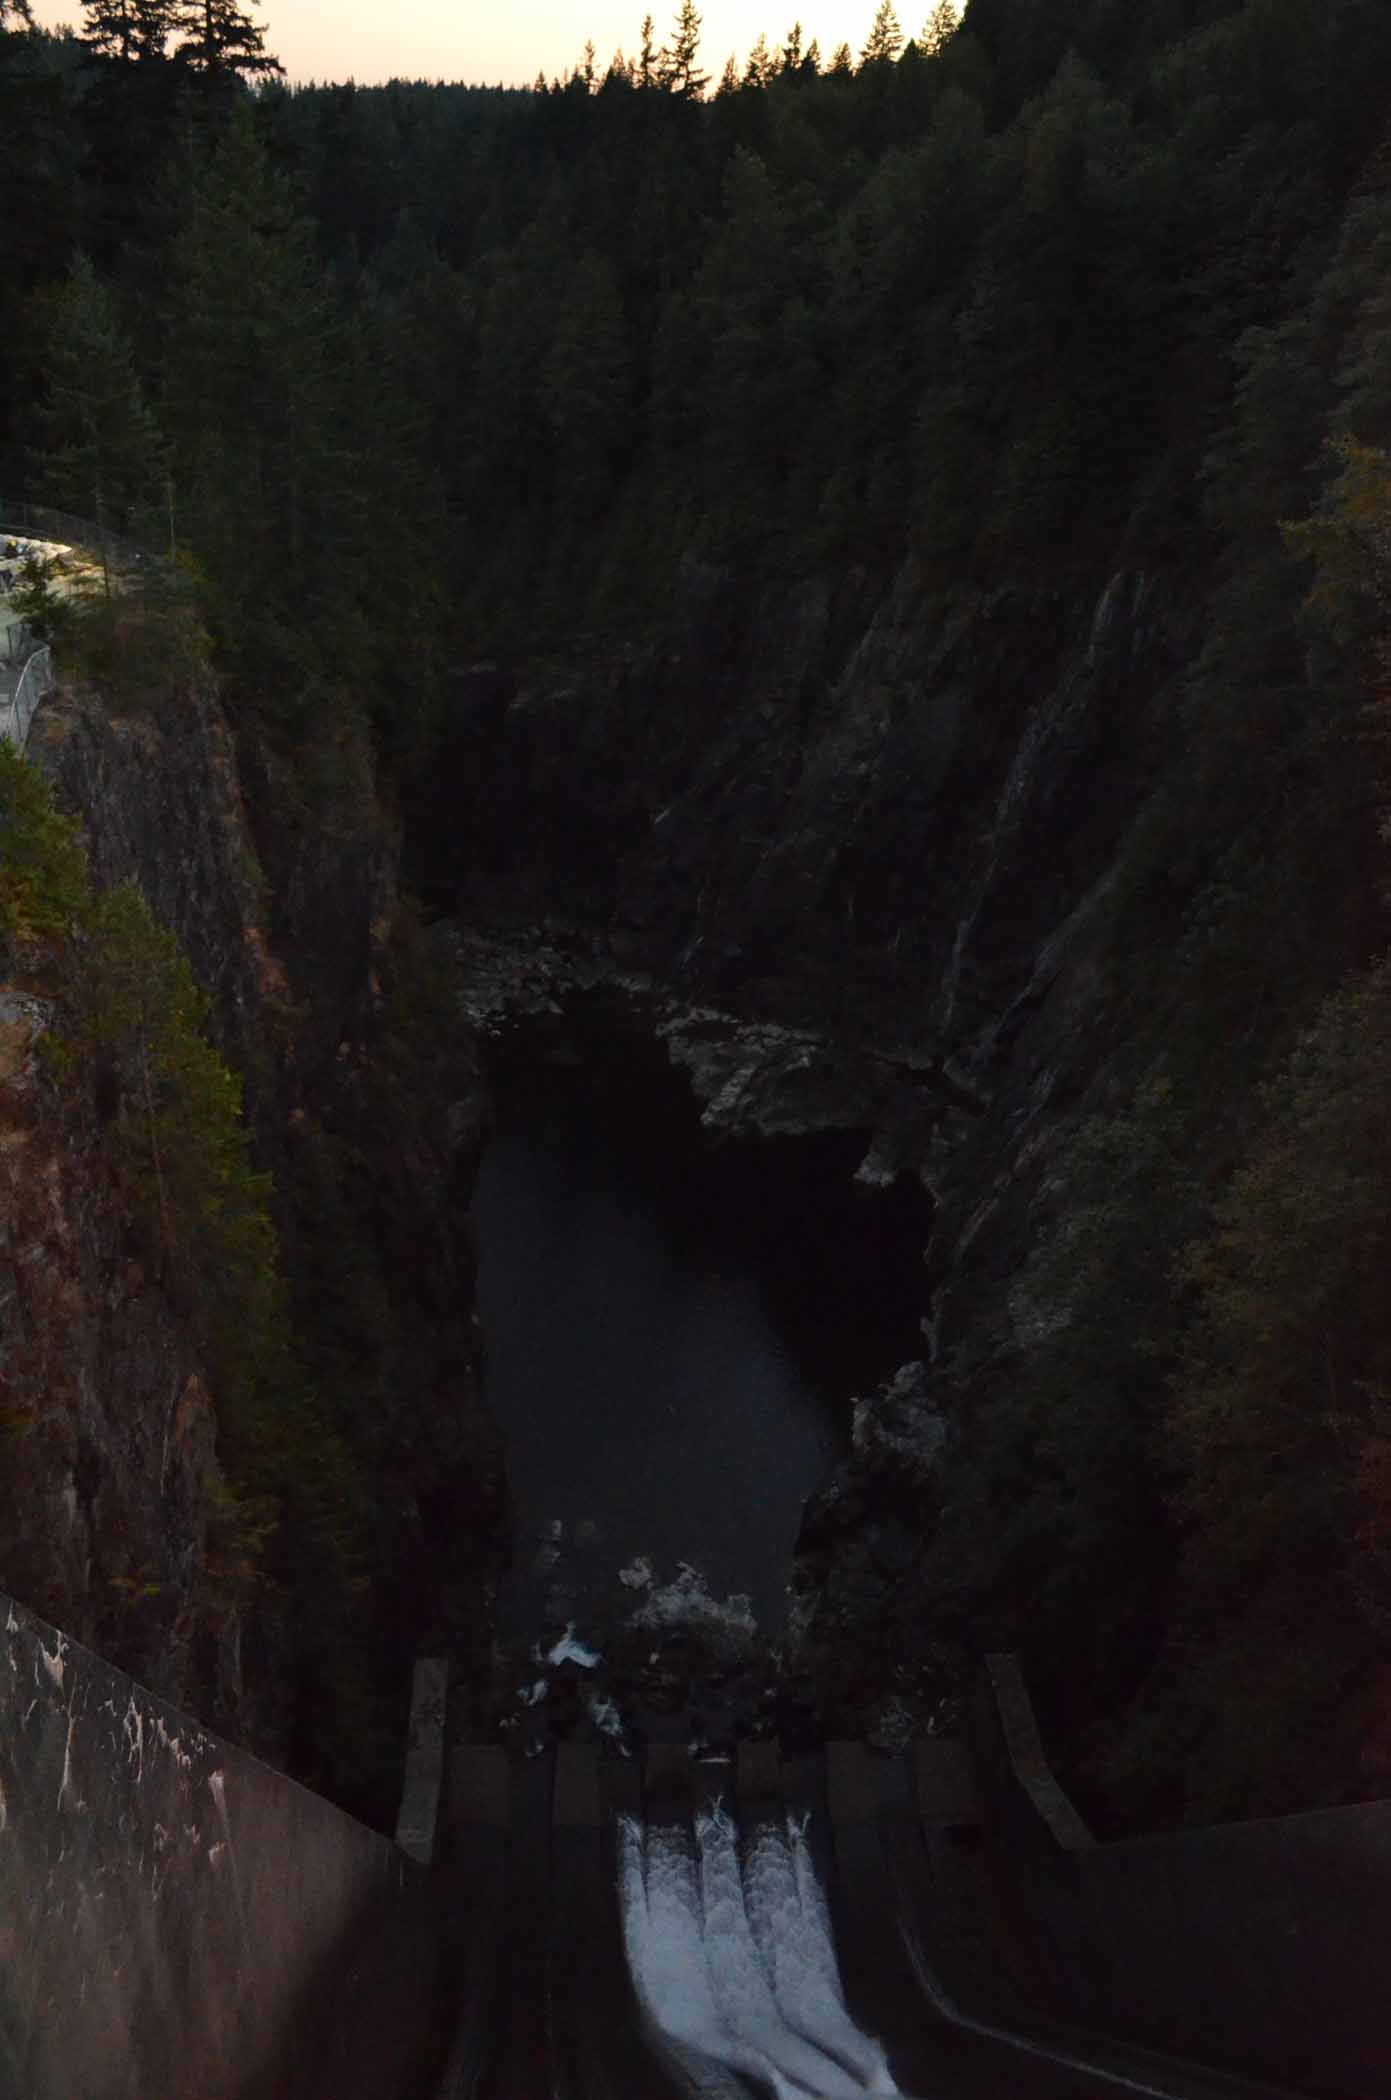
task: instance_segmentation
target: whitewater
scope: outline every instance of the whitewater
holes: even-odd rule
[[[881,2046],[855,2026],[845,2006],[828,1916],[803,1824],[793,1817],[759,1825],[741,1855],[735,1826],[721,1807],[697,1816],[694,1829],[621,1821],[619,1867],[626,1951],[634,1983],[646,2015],[702,2100],[731,2100],[746,2090],[731,2073],[753,2079],[781,2100],[863,2100],[863,2095],[898,2093]]]

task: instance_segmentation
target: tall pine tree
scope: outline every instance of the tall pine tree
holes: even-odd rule
[[[184,33],[176,53],[195,73],[214,80],[263,77],[284,72],[279,60],[264,50],[264,31],[232,0],[184,0],[175,19],[175,26]]]
[[[959,12],[953,0],[937,0],[918,39],[919,46],[927,56],[939,55],[956,32],[960,21]]]
[[[663,49],[660,60],[660,77],[662,85],[671,93],[690,99],[698,99],[702,96],[709,77],[697,70],[696,63],[700,37],[701,19],[692,0],[682,0],[675,21],[672,43]]]
[[[47,398],[34,404],[33,423],[40,437],[33,456],[37,480],[52,502],[96,523],[103,530],[127,531],[153,508],[163,482],[165,455],[157,425],[143,397],[132,350],[119,322],[113,299],[86,256],[79,256],[65,282],[40,304],[45,315]]]
[[[162,58],[176,21],[175,0],[82,0],[84,17],[83,42],[95,55],[125,64]]]
[[[365,583],[360,567],[364,534],[357,456],[364,436],[353,429],[342,386],[348,366],[341,315],[315,252],[313,232],[266,155],[251,107],[238,107],[212,159],[187,181],[181,229],[174,240],[163,334],[165,419],[174,447],[182,533],[209,581],[210,610],[220,638],[236,657],[244,652],[264,667],[279,657],[293,677],[362,657]]]
[[[891,61],[897,58],[903,46],[904,38],[893,4],[893,0],[880,0],[868,39],[861,55],[861,66],[869,66],[878,61]]]

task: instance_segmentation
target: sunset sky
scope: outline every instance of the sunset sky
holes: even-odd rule
[[[639,41],[638,28],[650,3],[660,43],[676,10],[657,0],[496,0],[409,0],[390,8],[375,0],[273,0],[269,7],[251,10],[291,80],[354,78],[365,85],[395,76],[525,84],[538,73],[568,75],[591,37],[603,66],[618,46],[631,53]],[[761,30],[779,43],[797,12],[798,0],[710,0],[702,11],[701,64],[716,78],[731,49],[742,59]],[[803,21],[806,39],[817,36],[826,55],[844,38],[857,53],[868,32],[878,0],[810,0]],[[82,22],[79,0],[34,0],[35,19],[45,26]],[[914,34],[922,25],[918,13],[899,5],[905,34]],[[922,0],[921,17],[931,12],[931,0]]]

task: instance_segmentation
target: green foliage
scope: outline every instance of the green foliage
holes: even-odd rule
[[[177,53],[196,75],[216,81],[263,77],[284,72],[279,60],[265,50],[263,29],[233,0],[185,0],[172,10],[171,29],[184,32]]]
[[[192,580],[181,569],[153,564],[138,578],[122,578],[112,592],[59,599],[63,617],[59,636],[63,665],[70,674],[92,681],[122,712],[167,710],[183,704],[191,687],[210,676],[208,637],[198,616]]]
[[[209,639],[197,611],[197,584],[188,566],[148,561],[138,570],[104,572],[100,583],[88,569],[61,569],[57,563],[29,554],[21,565],[19,582],[11,595],[11,605],[39,641],[55,645],[67,674],[93,682],[121,711],[159,711],[179,703],[195,683],[210,676]]]
[[[222,1473],[212,1472],[204,1480],[206,1519],[203,1572],[207,1598],[215,1610],[230,1611],[242,1608],[264,1583],[266,1560],[280,1520],[279,1505],[272,1496],[250,1494],[233,1486]]]
[[[181,1303],[208,1369],[216,1403],[222,1475],[210,1477],[205,1593],[213,1609],[242,1604],[266,1582],[313,1598],[320,1615],[318,1663],[338,1684],[322,1695],[361,1705],[360,1648],[349,1623],[366,1525],[364,1486],[340,1431],[305,1375],[289,1312],[269,1177],[254,1166],[239,1082],[207,1039],[208,1004],[175,937],[157,921],[134,882],[93,893],[78,824],[58,811],[46,777],[0,742],[0,938],[10,979],[45,996],[51,1013],[46,1068],[63,1093],[91,1092],[101,1101],[103,1142],[113,1179],[143,1235],[165,1288]]]
[[[1330,450],[1337,469],[1320,512],[1304,521],[1285,525],[1285,538],[1296,553],[1315,563],[1315,581],[1308,600],[1311,609],[1325,619],[1340,639],[1372,632],[1391,642],[1391,454],[1344,434],[1331,442]]]
[[[123,64],[161,60],[175,20],[174,0],[83,0],[83,41],[96,56]]]
[[[939,56],[960,26],[960,12],[952,0],[937,0],[917,41],[921,49],[929,56]]]
[[[1335,1779],[1348,1746],[1329,1733],[1391,1626],[1391,1329],[1384,1283],[1391,1247],[1391,1183],[1384,1168],[1391,1136],[1391,965],[1383,962],[1337,989],[1261,1099],[1261,1120],[1205,1231],[1184,1250],[1175,1273],[1194,1307],[1183,1332],[1169,1421],[1185,1540],[1174,1623],[1165,1652],[1112,1759],[1114,1772],[1153,1800],[1167,1786],[1197,1816],[1292,1806]]]
[[[199,601],[221,662],[235,672],[238,701],[293,749],[307,717],[347,687],[371,695],[387,740],[429,700],[445,526],[431,419],[446,414],[416,382],[420,364],[406,288],[364,284],[353,316],[314,252],[314,230],[292,185],[272,161],[253,110],[238,107],[210,149],[184,170],[164,292],[160,410],[171,438],[177,537],[197,572]]]
[[[694,578],[717,576],[731,635],[813,574],[859,606],[920,565],[936,607],[1068,605],[1119,569],[1147,582],[1135,664],[1095,673],[1096,801],[1047,879],[1064,899],[1100,822],[1118,838],[1103,961],[1124,1039],[1029,1219],[1009,1320],[953,1350],[961,1428],[937,1594],[1119,1706],[1155,1671],[1112,1748],[1117,1772],[1144,1741],[1175,1807],[1291,1798],[1385,1613],[1384,1340],[1371,1297],[1379,1250],[1383,902],[1368,852],[1386,803],[1391,220],[1378,148],[1391,25],[1384,0],[977,1],[935,6],[914,45],[881,6],[861,63],[760,40],[705,98],[695,8],[683,4],[664,47],[648,17],[634,58],[521,93],[414,85],[236,92],[261,48],[209,0],[189,59],[220,91],[180,105],[163,62],[107,64],[75,91],[56,49],[7,38],[8,133],[30,205],[0,229],[5,286],[39,290],[48,377],[12,391],[11,444],[38,447],[74,509],[135,515],[169,457],[160,506],[197,571],[197,609],[147,589],[72,608],[64,650],[121,701],[176,691],[202,651],[199,621],[297,822],[272,881],[292,894],[301,836],[347,842],[373,793],[362,723],[394,766],[427,768],[453,665],[509,654],[615,664],[640,636],[688,656]],[[364,1228],[386,1172],[360,1131],[308,1122],[293,1208],[323,1229],[293,1256],[312,1363],[265,1340],[235,1375],[245,1455],[223,1557],[234,1582],[269,1506],[282,1522],[258,1547],[340,1627],[358,1496],[340,1434],[388,1459],[393,1314]],[[162,951],[130,899],[113,902],[106,1004],[125,1018],[98,1050],[120,1073],[114,1142],[155,1244],[250,1293],[246,1332],[282,1333],[247,1155],[213,1137],[236,1125]],[[10,950],[49,982],[73,921],[58,837],[33,815],[6,847]],[[993,678],[987,638],[964,675],[979,694],[982,779],[1021,685]],[[666,687],[648,729],[699,750],[710,718],[670,727]],[[160,1037],[169,1062],[145,1104],[140,1045]],[[798,702],[813,707],[839,673],[834,640]],[[187,1184],[166,1156],[181,1128],[202,1163]],[[115,59],[139,39],[102,0]],[[1155,1663],[1172,1582],[1181,1629]],[[1166,689],[1154,662],[1169,647],[1186,659]]]
[[[72,595],[54,584],[58,571],[52,561],[31,553],[26,556],[20,567],[18,584],[11,594],[11,606],[39,642],[49,644],[62,641],[70,627],[76,608]]]
[[[612,487],[628,423],[630,378],[625,326],[617,283],[610,264],[588,251],[573,266],[539,378],[539,398],[556,447],[555,474],[557,503],[581,526],[603,510]]]
[[[202,572],[210,630],[250,704],[294,736],[308,688],[360,678],[388,745],[404,748],[423,716],[401,671],[430,609],[450,607],[470,646],[584,630],[619,564],[644,610],[663,604],[673,561],[736,547],[752,584],[835,554],[889,559],[909,546],[1002,566],[1052,560],[1063,527],[1114,541],[1145,472],[1152,434],[1172,446],[1163,486],[1188,490],[1230,400],[1232,345],[1278,326],[1284,269],[1330,241],[1340,190],[1374,138],[1375,119],[1353,90],[1391,55],[1386,11],[1370,5],[1059,10],[1028,0],[973,0],[969,29],[945,0],[906,46],[891,6],[880,7],[858,72],[847,51],[823,74],[793,28],[780,50],[756,47],[742,81],[707,102],[697,64],[700,16],[683,3],[661,48],[649,18],[637,58],[528,95],[402,85],[201,97],[192,123],[164,78],[162,0],[89,1],[110,64],[68,122],[73,152],[91,157],[87,248],[101,265],[128,249],[118,280],[82,261],[51,292],[62,416],[41,448],[79,511],[138,508],[157,493],[159,440],[140,435],[153,407],[171,444],[176,532]],[[195,71],[233,77],[263,65],[259,29],[224,0],[189,0],[182,23]],[[629,559],[633,517],[665,521],[646,563]],[[162,155],[170,167],[153,213],[137,188]],[[746,229],[767,286],[731,264]],[[765,170],[768,209],[752,212],[750,162]],[[1176,529],[1171,498],[1145,529]]]
[[[78,256],[65,282],[37,303],[37,320],[45,340],[46,398],[33,407],[32,426],[42,439],[34,461],[44,498],[109,530],[123,530],[149,511],[163,480],[163,447],[136,372],[132,347],[119,325],[112,296],[86,256]]]
[[[1063,1169],[1049,1182],[1047,1214],[1034,1220],[1033,1248],[1010,1292],[1010,1338],[983,1331],[963,1339],[953,1370],[971,1396],[948,1509],[933,1550],[934,1580],[941,1594],[968,1597],[975,1639],[1026,1648],[1045,1677],[1054,1654],[1065,1653],[1069,1697],[1083,1704],[1122,1695],[1143,1665],[1135,1633],[1171,1548],[1163,1498],[1177,1471],[1163,1434],[1168,1359],[1177,1312],[1172,1263],[1185,1229],[1201,1216],[1201,1184],[1190,1153],[1194,1104],[1181,1100],[1167,1074],[1137,1084],[1132,1097],[1083,1120],[1059,1150]]]
[[[288,674],[303,677],[314,669],[316,645],[341,657],[352,653],[355,623],[351,601],[335,574],[336,556],[358,513],[343,457],[340,377],[346,362],[346,339],[312,252],[312,236],[283,180],[273,171],[249,114],[240,111],[210,157],[194,174],[172,250],[162,407],[173,445],[181,540],[189,544],[203,571],[215,637],[234,661],[285,657]]]
[[[238,1083],[206,1039],[207,1003],[173,935],[159,926],[138,886],[128,882],[97,895],[90,910],[77,982],[76,1029],[83,1048],[99,1057],[117,1085],[117,1107],[108,1136],[123,1178],[157,1229],[162,1264],[179,1278],[213,1335],[220,1363],[239,1391],[255,1392],[285,1347],[267,1178],[252,1171]]]
[[[86,857],[78,824],[58,811],[50,784],[44,775],[24,762],[6,739],[0,739],[0,938],[6,957],[6,972],[32,990],[52,989],[62,958],[89,906]]]
[[[71,1023],[77,1047],[102,1074],[111,1100],[106,1140],[120,1181],[151,1236],[166,1284],[180,1294],[214,1368],[223,1450],[237,1492],[249,1496],[248,1538],[265,1537],[269,1506],[308,1497],[325,1547],[340,1555],[350,1552],[356,1494],[344,1450],[304,1381],[290,1328],[268,1177],[253,1167],[238,1082],[206,1039],[208,1004],[173,936],[156,922],[138,886],[127,882],[93,899],[75,969]]]
[[[670,45],[664,48],[657,62],[658,80],[667,92],[689,99],[701,97],[708,82],[708,76],[698,70],[696,63],[702,21],[692,0],[680,0]]]
[[[1214,1232],[1189,1250],[1183,1273],[1199,1294],[1200,1310],[1187,1339],[1175,1423],[1188,1460],[1187,1505],[1202,1522],[1217,1519],[1224,1549],[1239,1566],[1316,1523],[1343,1529],[1342,1497],[1330,1487],[1340,1454],[1350,1459],[1376,1422],[1390,1330],[1383,1331],[1381,1285],[1391,1223],[1391,1195],[1381,1163],[1391,1118],[1391,969],[1384,965],[1336,994],[1266,1100],[1266,1130],[1217,1208]]]
[[[891,0],[880,0],[860,61],[862,67],[867,67],[879,62],[891,63],[898,58],[904,43],[903,33]]]

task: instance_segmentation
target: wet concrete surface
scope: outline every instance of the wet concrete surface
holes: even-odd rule
[[[1110,2057],[1111,2077],[1067,2061],[1068,2043],[1024,2030],[1017,2047],[946,2018],[913,1961],[914,1940],[957,1991],[967,1989],[978,2012],[1003,2025],[1027,2010],[1012,1978],[998,1977],[992,1994],[980,1946],[962,1945],[960,1895],[933,1867],[945,1828],[922,1822],[912,1760],[876,1757],[858,1745],[830,1745],[826,1754],[780,1759],[776,1745],[763,1742],[726,1765],[693,1763],[675,1746],[658,1747],[641,1760],[602,1759],[596,1749],[574,1745],[519,1761],[494,1748],[473,1752],[475,1777],[456,1774],[452,1814],[459,1899],[492,1936],[492,1964],[474,1954],[469,1973],[492,1981],[469,1999],[467,2020],[488,2026],[494,2043],[438,2100],[518,2100],[523,2093],[563,2093],[572,2100],[671,2100],[678,2093],[756,2094],[765,2088],[723,2066],[695,2085],[672,2063],[638,2002],[623,1954],[615,1833],[620,1816],[689,1843],[693,1816],[719,1797],[737,1818],[746,1855],[762,1826],[791,1812],[801,1820],[829,1902],[848,2012],[863,2032],[881,2039],[900,2092],[925,2100],[1096,2100],[1119,2093],[1214,2100],[1222,2085]],[[494,1873],[486,1919],[478,1911],[476,1870],[488,1846]],[[506,1833],[496,1820],[505,1793]]]

